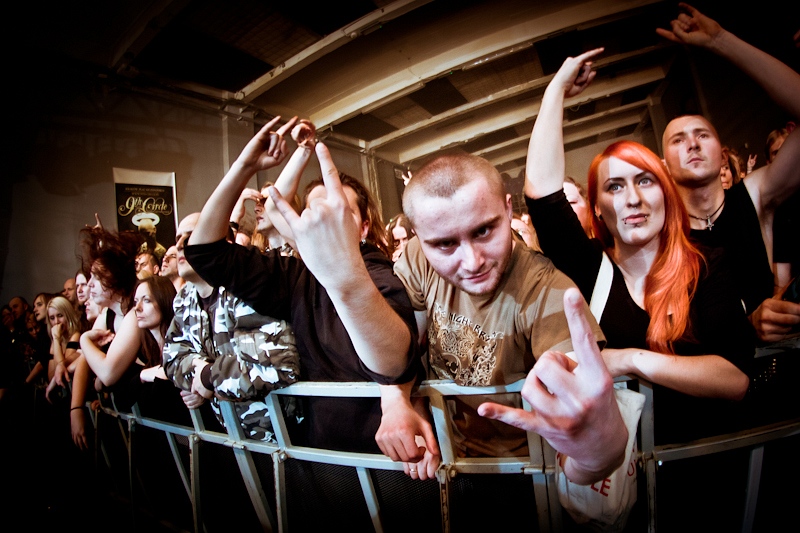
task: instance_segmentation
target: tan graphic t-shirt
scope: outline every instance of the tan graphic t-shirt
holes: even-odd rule
[[[519,244],[514,247],[507,269],[495,293],[490,296],[472,296],[455,287],[437,274],[425,258],[417,238],[412,238],[395,267],[395,272],[403,282],[415,311],[427,310],[430,379],[451,379],[460,386],[487,386],[511,384],[525,377],[541,354],[550,349],[568,353],[573,349],[563,308],[563,294],[566,289],[576,285],[543,255]],[[476,410],[481,403],[489,401],[520,407],[519,395],[514,394],[449,397],[448,403],[453,421],[457,451],[461,456],[519,456],[528,454],[526,433],[503,423],[479,417]],[[606,340],[586,305],[586,314],[599,342]]]

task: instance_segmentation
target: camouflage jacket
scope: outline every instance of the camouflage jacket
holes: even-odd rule
[[[189,391],[195,378],[194,359],[201,359],[210,363],[210,379],[215,395],[212,401],[212,407],[219,421],[223,423],[219,407],[220,398],[231,400],[246,433],[251,438],[275,442],[267,406],[263,400],[271,390],[287,386],[297,381],[299,374],[299,358],[292,329],[287,322],[258,314],[249,306],[222,287],[215,289],[216,298],[206,312],[194,284],[186,282],[174,299],[175,316],[167,333],[162,355],[164,371],[179,389]]]

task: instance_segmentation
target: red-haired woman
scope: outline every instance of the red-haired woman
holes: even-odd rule
[[[603,358],[613,376],[632,374],[654,383],[655,429],[657,443],[681,442],[732,430],[740,420],[738,408],[750,385],[746,371],[754,353],[754,339],[740,302],[735,297],[725,268],[716,252],[703,253],[689,241],[689,223],[685,207],[660,158],[646,147],[631,141],[615,142],[594,158],[589,170],[588,193],[596,239],[588,238],[566,200],[562,188],[565,167],[562,128],[564,98],[579,95],[595,76],[590,60],[603,50],[597,49],[566,60],[546,90],[531,138],[527,166],[526,192],[528,207],[544,254],[577,283],[587,301],[600,297],[601,272],[608,272],[608,296],[599,321],[607,340]],[[609,266],[601,270],[604,255],[610,259]]]

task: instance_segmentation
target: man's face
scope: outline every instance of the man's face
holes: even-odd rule
[[[665,162],[671,175],[678,185],[687,187],[700,186],[710,183],[714,183],[721,187],[721,183],[719,179],[722,162],[722,147],[714,131],[706,119],[699,116],[687,116],[677,118],[670,122],[665,130],[663,148]]]
[[[492,294],[500,283],[511,256],[513,244],[510,221],[512,217],[511,200],[492,191],[486,180],[477,179],[459,188],[453,196],[446,198],[431,196],[420,193],[413,197],[414,227],[424,254],[435,271],[453,285],[469,294],[479,296]]]
[[[76,284],[76,295],[78,303],[85,305],[85,304],[89,297],[88,282],[86,278],[83,273],[78,273],[75,278]]]
[[[163,258],[160,271],[160,275],[171,279],[178,276],[177,250],[176,246],[171,246],[166,252]]]
[[[176,232],[176,238],[177,266],[179,276],[188,281],[196,281],[197,277],[196,273],[186,259],[184,253],[184,248],[199,218],[199,213],[194,213],[186,217],[180,222]]]
[[[9,305],[13,314],[14,320],[18,320],[27,310],[27,306],[20,298],[16,297],[9,302]]]
[[[135,267],[137,276],[142,277],[139,275],[143,272],[149,272],[150,275],[156,275],[158,272],[158,268],[156,264],[155,260],[152,254],[148,253],[142,253],[137,256],[135,262]]]
[[[77,293],[76,295],[76,283],[74,278],[70,278],[65,280],[62,292],[63,296],[74,305],[76,302]]]

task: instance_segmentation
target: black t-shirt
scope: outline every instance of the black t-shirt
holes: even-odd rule
[[[725,196],[725,203],[719,216],[715,221],[711,230],[691,230],[691,239],[709,248],[722,248],[733,273],[735,287],[744,303],[748,315],[752,313],[764,300],[773,296],[774,278],[761,231],[757,212],[743,180],[726,191]]]
[[[212,286],[222,286],[244,301],[260,314],[288,321],[294,330],[301,364],[301,379],[305,381],[349,382],[377,382],[383,384],[405,383],[423,375],[413,310],[404,287],[393,272],[391,261],[372,245],[362,245],[361,252],[371,279],[389,304],[405,322],[411,335],[407,370],[399,377],[388,377],[372,372],[361,362],[326,290],[298,258],[281,256],[276,250],[265,253],[221,240],[213,243],[185,247],[185,256],[197,273]],[[379,399],[337,398],[307,398],[305,412],[309,419],[304,444],[322,448],[358,452],[380,453],[374,437],[380,424],[381,412]]]

